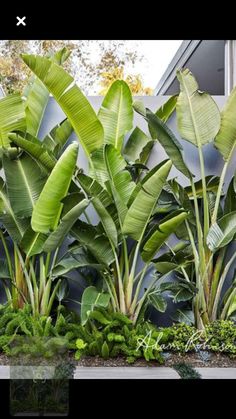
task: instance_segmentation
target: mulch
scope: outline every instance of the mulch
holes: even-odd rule
[[[88,356],[81,358],[79,361],[75,361],[77,366],[82,367],[161,367],[165,366],[167,367],[171,367],[176,364],[181,363],[185,363],[190,365],[194,367],[209,367],[236,368],[236,357],[232,358],[225,354],[215,353],[210,353],[210,356],[208,360],[202,360],[197,353],[192,353],[180,354],[172,352],[168,354],[169,358],[165,360],[164,364],[161,364],[156,361],[152,361],[146,362],[145,359],[138,359],[134,364],[129,364],[124,357],[110,358],[106,360],[101,358],[97,356],[94,357]],[[0,365],[17,365],[16,359],[14,359],[14,363],[12,358],[8,357],[2,353],[0,353]],[[40,364],[41,365],[54,365],[58,361],[55,359],[49,360],[44,358]],[[73,360],[75,354],[71,353],[63,357],[63,362],[66,360]]]

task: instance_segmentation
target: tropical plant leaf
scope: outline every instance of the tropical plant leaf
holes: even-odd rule
[[[73,129],[71,123],[67,120],[69,119],[65,119],[65,120],[55,126],[45,137],[42,142],[42,143],[48,150],[55,151],[55,149],[58,153],[66,143],[73,131]]]
[[[99,264],[104,264],[102,265],[108,266],[115,260],[114,255],[110,244],[107,238],[103,234],[99,234],[94,226],[86,223],[80,220],[72,227],[71,232],[72,236],[76,238],[80,244],[86,247],[95,258]]]
[[[209,230],[206,240],[208,248],[213,252],[217,251],[220,248],[225,246],[232,241],[234,236],[236,232],[236,211],[231,212],[225,215],[220,219],[219,218],[218,222],[213,223]]]
[[[160,312],[164,313],[165,312],[167,307],[167,303],[164,297],[161,295],[157,293],[150,293],[148,296],[148,300],[150,305],[154,307],[154,308]]]
[[[177,309],[176,312],[170,317],[175,321],[180,323],[184,323],[188,325],[194,325],[195,321],[194,320],[194,314],[192,310]]]
[[[141,188],[137,193],[126,215],[123,226],[123,233],[129,235],[134,239],[138,241],[143,237],[146,228],[152,214],[158,198],[164,185],[166,181],[171,168],[171,162],[167,161],[161,166],[159,165],[155,167],[147,174],[143,180]]]
[[[37,136],[38,134],[43,117],[48,101],[49,97],[49,93],[47,89],[39,79],[34,76],[29,80],[29,83],[23,92],[23,97],[25,97],[25,110],[27,126],[27,131],[32,135]]]
[[[145,164],[152,148],[154,144],[154,141],[148,136],[138,127],[136,127],[132,132],[124,146],[122,154],[128,162],[140,162]]]
[[[54,232],[52,232],[45,242],[43,248],[44,252],[51,252],[61,245],[66,236],[69,232],[71,228],[76,221],[83,212],[87,206],[88,206],[89,202],[86,198],[80,202],[65,215]]]
[[[142,259],[146,262],[150,261],[165,242],[171,234],[173,234],[178,226],[187,218],[188,214],[183,211],[177,211],[163,219],[159,224],[153,226],[145,240],[141,253]]]
[[[91,201],[96,211],[100,218],[100,220],[102,224],[107,237],[112,245],[117,248],[118,242],[118,238],[117,231],[115,223],[112,218],[108,211],[98,197],[93,197]]]
[[[7,260],[4,259],[0,259],[0,279],[10,279],[11,277],[8,266]]]
[[[63,205],[61,201],[67,194],[75,168],[77,159],[78,147],[74,142],[65,151],[57,162],[45,184],[43,189],[35,205],[32,215],[31,225],[34,231],[43,233],[47,233],[56,229]]]
[[[25,155],[21,155],[18,159],[12,160],[3,155],[3,166],[6,179],[6,183],[9,201],[14,212],[17,217],[22,218],[31,216],[35,204],[38,198],[46,180],[45,176],[42,174],[41,170],[35,161],[29,156]]]
[[[0,147],[7,147],[11,144],[8,138],[8,134],[11,132],[21,130],[19,131],[24,131],[26,128],[26,122],[25,117],[24,104],[20,94],[15,93],[0,99]]]
[[[27,132],[32,135],[37,137],[41,124],[48,101],[49,97],[49,93],[48,90],[40,80],[36,77],[32,76],[29,81],[28,85],[26,87],[23,92],[23,96],[25,99],[25,108],[27,127]],[[60,65],[67,59],[71,52],[64,48],[57,52],[51,59]]]
[[[214,144],[219,151],[222,155],[225,161],[230,160],[235,149],[236,143],[236,123],[235,119],[236,105],[236,86],[232,91],[226,103],[226,104],[221,113],[221,122],[220,129],[215,139]]]
[[[178,98],[176,107],[178,128],[181,135],[184,139],[199,147],[213,140],[218,132],[220,127],[220,113],[216,104],[210,95],[205,92],[198,91],[198,85],[193,75],[188,69],[187,69],[177,71],[177,77],[180,83],[180,93]]]
[[[47,238],[47,234],[38,233],[32,230],[32,227],[29,225],[23,236],[21,241],[19,245],[20,247],[25,253],[28,258],[34,255],[39,254],[43,251],[43,246]]]
[[[12,240],[18,243],[20,242],[29,224],[29,220],[27,219],[20,219],[15,215],[13,210],[11,207],[6,191],[3,179],[1,177],[0,180],[0,220],[3,224],[6,229]]]
[[[113,202],[111,197],[105,188],[104,188],[94,179],[88,176],[83,174],[80,174],[76,176],[81,186],[85,192],[89,197],[97,197],[101,201],[105,208],[112,204],[112,202]]]
[[[22,135],[22,133],[14,133],[9,135],[9,139],[22,149],[44,167],[48,170],[52,170],[56,163],[56,159],[55,158],[49,150],[43,145],[41,141],[34,137],[29,134],[27,134],[24,139]]]
[[[230,213],[231,212],[236,211],[236,205],[235,192],[234,181],[234,177],[230,182],[227,190],[224,207],[224,214]]]
[[[191,178],[192,175],[185,162],[181,153],[182,147],[178,141],[174,134],[164,122],[148,109],[146,109],[146,114],[145,118],[147,121],[151,130],[152,138],[158,140],[163,147],[166,153],[173,163],[177,169],[187,177]]]
[[[63,258],[57,263],[52,272],[52,277],[60,277],[65,275],[75,269],[83,268],[89,266],[90,268],[94,268],[98,270],[100,270],[103,266],[94,262],[93,260],[86,255],[81,253],[81,254],[76,253],[76,258],[72,256]]]
[[[164,123],[166,123],[173,113],[175,111],[178,97],[178,95],[173,95],[155,112],[156,116],[161,119]]]
[[[219,177],[215,176],[207,176],[205,177],[206,181],[206,188],[207,192],[212,192],[216,193],[218,189],[219,181]],[[203,196],[203,192],[202,181],[201,179],[194,183],[196,191],[197,198],[202,198]],[[188,186],[184,188],[187,193],[189,198],[193,198],[193,195],[191,186]]]
[[[98,113],[98,117],[102,124],[104,129],[104,142],[108,144],[112,144],[115,148],[121,151],[123,143],[124,136],[128,131],[132,129],[133,115],[132,100],[132,96],[129,87],[125,81],[121,80],[117,80],[112,84],[107,93],[103,101],[100,109]]]
[[[85,325],[88,319],[90,312],[94,310],[94,309],[98,307],[102,307],[106,308],[108,305],[110,300],[110,296],[108,293],[104,293],[98,292],[96,288],[93,286],[89,286],[91,287],[87,287],[83,293],[82,297],[81,306],[81,325]]]
[[[126,169],[126,163],[120,153],[116,150],[114,146],[110,145],[105,145],[105,159],[107,170],[109,175],[111,191],[115,202],[119,218],[122,224],[128,210],[128,202],[134,188],[135,184],[132,180],[130,173]]]
[[[75,85],[74,80],[65,70],[50,60],[44,57],[23,54],[22,57],[24,61],[28,66],[43,83],[54,97],[66,115],[79,139],[89,159],[91,153],[102,146],[104,137],[103,128],[92,107],[77,85]]]
[[[196,294],[197,290],[193,284],[184,280],[180,280],[182,281],[179,281],[163,283],[159,286],[162,292],[166,291],[170,291],[172,297],[174,302],[177,303],[179,302],[191,300],[194,296]]]

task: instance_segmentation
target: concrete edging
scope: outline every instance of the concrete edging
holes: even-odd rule
[[[167,367],[77,367],[74,375],[74,379],[180,379],[179,375],[173,368]],[[200,367],[194,369],[200,374],[202,379],[236,379],[236,368],[204,368]],[[9,379],[14,377],[10,377],[10,366],[0,366],[0,379]]]

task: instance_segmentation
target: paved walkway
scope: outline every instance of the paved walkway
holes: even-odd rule
[[[154,368],[150,367],[77,367],[75,373],[74,378],[77,379],[180,379],[179,375],[174,369],[166,367],[158,367]],[[236,379],[236,368],[195,368],[200,374],[203,379]],[[10,379],[10,366],[0,366],[0,379]]]

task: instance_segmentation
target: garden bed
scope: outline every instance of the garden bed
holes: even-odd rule
[[[236,359],[228,356],[224,354],[217,354],[211,353],[208,361],[201,360],[198,354],[194,353],[181,354],[175,353],[171,353],[169,358],[165,360],[164,364],[161,364],[156,361],[150,361],[148,362],[144,359],[140,359],[131,364],[126,361],[125,357],[120,356],[120,357],[106,359],[106,360],[98,356],[90,356],[82,357],[79,361],[75,361],[77,367],[83,367],[171,367],[179,363],[184,363],[192,365],[193,367],[222,368],[236,368]],[[3,354],[0,354],[0,365],[13,365],[12,359]],[[40,362],[41,365],[54,365],[58,360],[48,360],[44,358]],[[66,355],[63,359],[65,362],[68,358],[68,361],[74,360],[73,354],[70,354],[67,358]],[[37,364],[39,363],[37,357]]]

